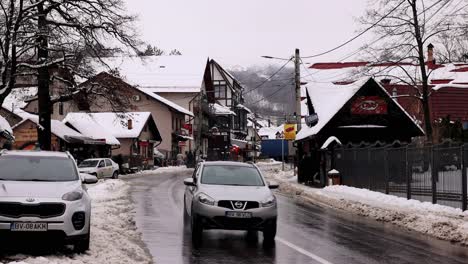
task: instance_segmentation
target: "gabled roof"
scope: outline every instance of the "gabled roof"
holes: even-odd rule
[[[120,113],[105,112],[101,113],[74,113],[79,114],[87,115],[91,119],[109,131],[114,137],[119,138],[138,138],[142,132],[144,127],[147,123],[152,117],[150,112],[134,112]],[[128,127],[128,120],[132,120],[132,127],[130,130]]]
[[[357,92],[367,83],[371,81],[376,83],[381,90],[387,95],[389,99],[393,101],[399,108],[424,135],[424,131],[406,111],[401,106],[401,105],[394,101],[388,93],[379,82],[372,78],[363,78],[358,81],[345,85],[336,85],[332,83],[322,84],[316,84],[310,85],[301,91],[305,92],[306,88],[310,95],[314,107],[319,119],[317,124],[313,127],[303,126],[296,136],[296,140],[301,140],[319,133]],[[304,116],[308,115],[306,101],[303,99],[301,109],[303,117]]]
[[[167,99],[152,92],[150,88],[136,88],[140,91],[147,95],[153,99],[158,101],[179,112],[186,115],[191,116],[193,117],[194,115],[192,112],[177,104]]]
[[[171,101],[160,96],[151,91],[153,88],[142,88],[131,85],[120,78],[112,75],[106,72],[101,72],[88,80],[80,84],[81,87],[93,82],[102,82],[106,85],[116,87],[120,87],[124,89],[133,89],[141,92],[153,99],[167,106],[176,111],[186,115],[193,116],[193,113]]]
[[[81,133],[81,134],[94,140],[105,140],[105,143],[109,145],[120,145],[120,143],[117,139],[109,130],[109,128],[106,128],[100,124],[87,113],[68,113],[64,120],[62,122],[70,125]]]
[[[132,85],[142,88],[172,88],[191,89],[200,91],[203,81],[203,77],[206,65],[207,57],[199,56],[191,56],[182,55],[178,56],[143,56],[141,57],[131,56],[111,57],[102,59],[109,67],[96,62],[94,67],[98,72],[102,71],[117,70],[120,76],[127,82]]]
[[[51,119],[51,132],[56,136],[62,139],[63,140],[68,142],[68,137],[83,137],[83,135],[67,126],[63,123],[58,120]],[[37,115],[30,114],[25,112],[24,112],[19,115],[24,118],[20,123],[16,124],[13,128],[14,129],[18,127],[22,124],[28,121],[32,122],[38,126],[39,124],[39,119]]]
[[[20,87],[16,88],[13,88],[12,90],[5,99],[3,103],[2,107],[14,113],[16,109],[22,109],[27,106],[28,102],[29,99],[34,98],[37,94],[38,88],[36,87]]]

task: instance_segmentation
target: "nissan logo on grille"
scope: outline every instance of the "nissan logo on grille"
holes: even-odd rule
[[[234,203],[235,208],[238,209],[242,209],[244,207],[244,203],[240,201],[238,201]]]

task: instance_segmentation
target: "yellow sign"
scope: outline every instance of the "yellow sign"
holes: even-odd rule
[[[295,140],[296,138],[296,125],[294,124],[285,124],[284,127],[284,139],[287,140]]]

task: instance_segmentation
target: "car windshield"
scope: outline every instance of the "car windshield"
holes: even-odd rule
[[[223,185],[246,186],[264,186],[263,180],[261,176],[256,168],[250,167],[230,165],[212,165],[203,167],[203,172],[201,178],[201,184],[218,185]]]
[[[78,175],[76,171],[74,163],[71,159],[59,157],[33,156],[19,156],[10,155],[6,156],[0,156],[0,180],[13,181],[48,181],[52,182],[61,181],[73,181],[78,180]]]
[[[100,160],[85,160],[77,167],[81,168],[88,167],[96,167],[99,161]]]

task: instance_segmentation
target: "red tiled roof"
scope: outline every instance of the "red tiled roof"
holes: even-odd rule
[[[432,81],[431,79],[431,84],[437,85],[438,84],[447,84],[451,82],[452,81],[454,80],[452,79],[433,79]]]
[[[356,67],[365,66],[369,63],[367,62],[333,62],[329,63],[315,63],[308,68],[315,69],[339,69]]]

